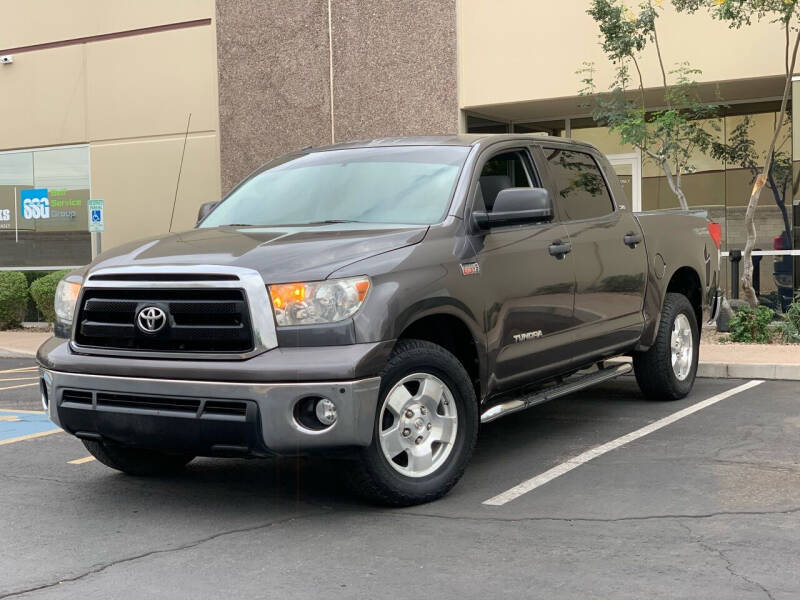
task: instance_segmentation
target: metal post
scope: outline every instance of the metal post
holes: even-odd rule
[[[739,264],[742,257],[741,250],[730,250],[729,255],[729,259],[731,266],[731,299],[739,299]]]
[[[760,263],[763,257],[761,256],[751,255],[751,258],[753,266],[753,287],[755,292],[757,296],[760,296]],[[756,249],[756,251],[760,251],[760,249]]]

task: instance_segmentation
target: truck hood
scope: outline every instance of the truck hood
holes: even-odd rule
[[[102,268],[128,266],[200,265],[234,266],[253,269],[260,272],[266,283],[322,280],[338,269],[359,260],[402,247],[418,243],[425,237],[428,227],[416,225],[354,224],[333,224],[313,227],[248,227],[226,226],[214,228],[202,228],[134,242],[116,248],[99,256],[88,268],[89,273]]]

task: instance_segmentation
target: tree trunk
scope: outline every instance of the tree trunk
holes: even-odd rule
[[[688,210],[688,202],[680,186],[676,181],[667,162],[665,161],[661,161],[661,166],[667,180],[668,185],[673,193],[678,199],[682,210]]]
[[[787,187],[785,183],[782,187],[782,193],[778,188],[777,182],[775,180],[772,172],[770,172],[768,179],[769,184],[772,191],[775,202],[781,213],[784,226],[784,231],[786,235],[786,240],[790,245],[790,249],[792,246],[791,227],[787,210],[785,205],[786,187]]]
[[[766,178],[763,174],[759,174],[752,189],[745,216],[745,226],[747,238],[742,257],[743,268],[741,282],[744,298],[751,307],[757,307],[759,303],[758,298],[752,284],[753,271],[752,254],[751,254],[756,241],[757,233],[754,219],[760,196],[761,191],[766,183]]]
[[[752,189],[745,216],[745,226],[747,234],[747,238],[742,257],[743,268],[741,283],[745,299],[754,308],[758,306],[759,302],[752,284],[753,267],[752,262],[752,251],[756,241],[757,234],[754,219],[761,192],[767,181],[767,177],[771,170],[776,143],[784,122],[795,64],[800,43],[800,33],[797,34],[790,62],[787,69],[780,112],[766,156],[765,164]],[[788,22],[785,28],[789,28]]]

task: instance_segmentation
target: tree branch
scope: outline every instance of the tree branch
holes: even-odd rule
[[[656,29],[655,22],[653,22],[653,38],[656,50],[660,68],[662,75],[662,79],[664,91],[664,98],[668,108],[671,108],[669,96],[668,91],[668,87],[666,73],[661,53]]]
[[[660,165],[666,177],[668,185],[673,193],[678,199],[682,209],[684,210],[688,210],[688,204],[685,196],[679,185],[676,182],[673,176],[672,172],[666,159],[662,158],[660,161]]]
[[[785,73],[787,77],[790,77],[789,57],[790,39],[789,23],[787,21],[785,28]]]
[[[641,105],[644,112],[645,109],[645,97],[644,92],[643,79],[641,71],[637,60],[635,56],[631,53],[631,58],[636,69],[638,75],[639,83],[639,88],[641,96]]]

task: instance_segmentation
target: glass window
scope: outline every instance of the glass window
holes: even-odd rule
[[[75,266],[88,263],[91,259],[91,240],[88,228],[87,201],[89,197],[89,150],[87,146],[0,153],[0,268],[29,268]]]
[[[331,220],[370,223],[392,223],[431,224],[440,221],[446,213],[459,171],[470,149],[462,146],[405,146],[349,149],[315,152],[298,157],[286,157],[266,166],[234,190],[202,223],[202,228],[231,224],[270,226],[319,223]]]
[[[611,197],[601,172],[593,157],[586,153],[554,148],[545,148],[550,173],[557,189],[556,204],[563,220],[570,221],[599,217],[613,212],[614,208]]]
[[[485,207],[488,212],[492,212],[497,195],[501,190],[514,187],[532,187],[533,183],[526,167],[527,161],[522,150],[513,150],[499,154],[489,159],[482,168],[477,191],[476,205],[480,211]]]

